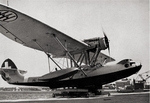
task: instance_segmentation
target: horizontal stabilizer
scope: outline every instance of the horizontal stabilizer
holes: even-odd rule
[[[28,71],[20,70],[18,71],[22,74],[26,74],[27,72]]]

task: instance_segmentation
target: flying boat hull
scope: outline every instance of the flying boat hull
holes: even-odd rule
[[[30,82],[26,82],[10,83],[12,84],[19,85],[36,86],[45,86],[49,87],[53,89],[54,88],[70,87],[83,88],[95,88],[99,89],[105,84],[116,81],[116,80],[124,78],[136,73],[141,69],[142,65],[137,65],[133,67],[126,68],[124,65],[125,64],[117,64],[113,66],[107,66],[98,68],[93,71],[91,68],[91,70],[87,70],[86,72],[88,76],[86,78],[81,71],[78,71],[71,79],[70,75],[68,78],[62,78],[59,80],[52,79],[41,81],[34,81],[34,78],[33,81],[30,80]],[[31,78],[27,78],[30,79],[32,79]]]

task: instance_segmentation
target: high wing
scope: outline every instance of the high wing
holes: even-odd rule
[[[26,46],[46,52],[56,56],[62,56],[66,54],[66,52],[54,38],[53,35],[55,35],[60,41],[63,45],[66,45],[68,51],[77,51],[86,49],[88,46],[82,42],[80,42],[72,38],[57,30],[45,24],[26,15],[8,7],[1,5],[0,6],[0,32],[9,38],[13,40]]]
[[[20,12],[8,7],[1,5],[0,6],[0,32],[6,36],[7,37],[25,46],[29,47],[49,53],[53,55],[53,57],[62,57],[66,56],[66,51],[56,40],[54,36],[55,35],[59,40],[62,44],[62,45],[66,47],[68,52],[69,51],[72,54],[77,54],[82,52],[90,48],[86,43],[78,41],[59,31],[39,21]],[[102,61],[103,63],[103,58],[109,57],[105,55],[101,53],[100,52],[100,57],[98,57],[98,61]],[[75,58],[77,60],[77,56],[79,59],[79,55],[78,54]],[[108,60],[114,61],[113,57],[112,59],[110,59]],[[92,55],[94,54],[89,54]]]

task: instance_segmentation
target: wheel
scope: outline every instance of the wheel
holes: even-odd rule
[[[55,98],[57,96],[53,93],[52,97]]]

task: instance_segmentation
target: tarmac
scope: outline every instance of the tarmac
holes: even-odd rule
[[[93,97],[85,98],[57,98],[41,99],[26,99],[10,100],[1,100],[0,103],[150,103],[149,99],[150,97],[150,91],[146,92],[141,92],[125,93],[111,93],[111,95],[110,96],[106,95]]]

